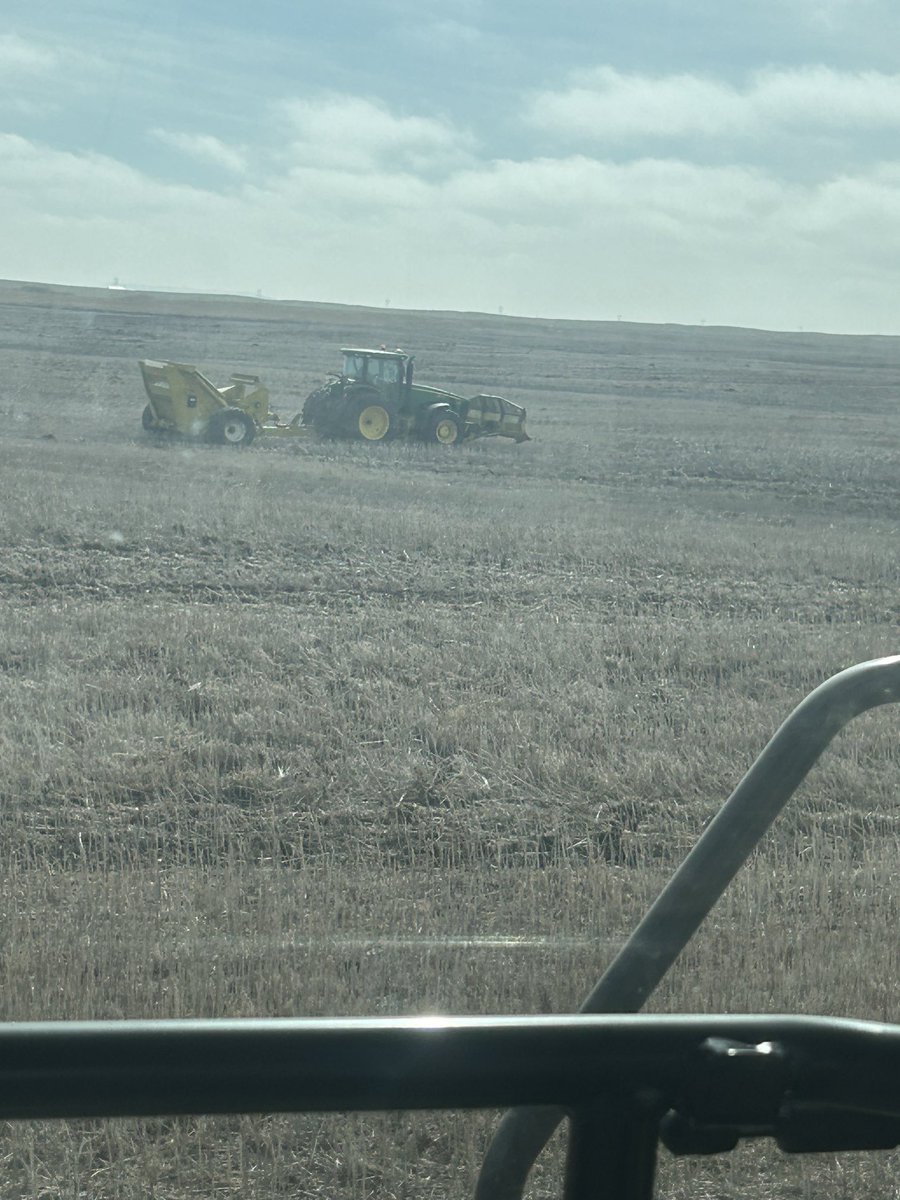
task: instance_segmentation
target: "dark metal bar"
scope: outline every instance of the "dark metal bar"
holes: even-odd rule
[[[777,1042],[793,1060],[789,1094],[795,1107],[811,1100],[821,1107],[900,1115],[900,1026],[820,1018],[753,1016],[571,1016],[432,1019],[55,1022],[0,1024],[0,1119],[141,1116],[269,1111],[359,1111],[503,1107],[518,1102],[597,1111],[600,1103],[622,1112],[660,1113],[678,1101],[710,1038],[749,1044]]]
[[[634,1012],[639,1010],[695,932],[744,861],[835,735],[854,717],[870,709],[900,700],[900,656],[860,664],[837,674],[813,691],[782,724],[582,1005],[581,1012]],[[515,1109],[505,1115],[486,1154],[476,1191],[476,1200],[520,1200],[531,1166],[564,1114],[546,1108],[539,1110]]]
[[[606,1192],[619,1200],[652,1200],[657,1152],[659,1115],[620,1101],[616,1103],[602,1102],[591,1107],[579,1109],[571,1114],[563,1200],[595,1200]]]
[[[185,1021],[11,1024],[0,1026],[0,1118],[179,1114],[263,1111],[312,1111],[502,1107],[519,1102],[577,1105],[594,1099],[598,1076],[633,1071],[634,1031],[619,1027],[592,1027],[578,1017],[555,1018],[482,1018],[343,1021]],[[642,1035],[647,1069],[653,1074],[680,1073],[698,1035],[679,1026],[671,1046],[664,1036]]]

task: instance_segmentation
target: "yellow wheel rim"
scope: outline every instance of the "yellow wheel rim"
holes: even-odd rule
[[[457,441],[459,434],[459,430],[455,421],[449,418],[446,418],[439,421],[434,428],[434,436],[436,441],[447,446]]]
[[[368,440],[382,440],[386,435],[390,427],[390,415],[386,409],[379,405],[369,405],[359,414],[358,425],[361,435]]]

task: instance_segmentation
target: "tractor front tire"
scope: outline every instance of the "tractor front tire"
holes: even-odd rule
[[[218,445],[229,445],[235,447],[250,446],[257,430],[250,415],[238,408],[227,408],[215,412],[209,422],[207,436],[209,441]]]
[[[454,414],[446,410],[433,415],[429,424],[426,437],[427,441],[446,446],[460,445],[463,436],[461,420]]]

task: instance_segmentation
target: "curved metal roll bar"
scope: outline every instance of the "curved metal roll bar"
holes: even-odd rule
[[[581,1013],[637,1013],[698,928],[738,870],[832,739],[851,719],[870,709],[900,700],[900,656],[869,661],[840,672],[815,689],[781,725],[581,1006]],[[477,1200],[520,1200],[532,1165],[564,1115],[559,1107],[516,1107],[505,1114],[484,1159],[475,1194]]]

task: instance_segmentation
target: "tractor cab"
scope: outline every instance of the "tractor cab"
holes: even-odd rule
[[[400,402],[402,395],[402,389],[412,383],[413,358],[402,351],[343,348],[342,374],[344,381],[375,386],[385,397]]]

